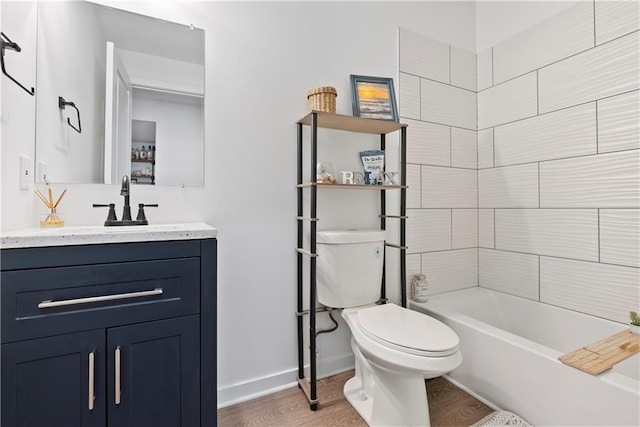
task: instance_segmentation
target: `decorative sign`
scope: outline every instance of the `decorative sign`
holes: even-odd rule
[[[341,171],[342,178],[341,181],[342,184],[353,185],[364,185],[364,173],[357,171]],[[396,180],[399,172],[383,172],[383,174],[379,175],[376,181],[376,185],[399,185]]]
[[[388,185],[398,185],[398,184],[395,180],[396,176],[400,173],[398,172],[384,172],[385,179],[385,183]]]
[[[341,171],[342,177],[342,184],[359,185],[364,184],[364,176],[362,172],[356,171]]]

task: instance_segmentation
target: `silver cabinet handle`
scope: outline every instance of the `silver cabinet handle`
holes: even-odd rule
[[[67,300],[53,301],[50,300],[44,301],[38,304],[38,308],[42,309],[47,308],[58,307],[72,305],[91,303],[123,299],[136,298],[150,296],[160,295],[164,292],[162,288],[157,288],[153,290],[127,293],[107,295],[74,299]]]
[[[95,391],[95,356],[94,352],[90,352],[88,355],[89,366],[88,371],[88,408],[90,412],[94,409]]]
[[[115,350],[115,404],[118,405],[121,403],[121,347],[117,346]]]

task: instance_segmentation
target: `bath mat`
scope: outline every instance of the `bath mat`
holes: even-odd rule
[[[528,427],[534,427],[517,415],[508,411],[495,411],[471,426],[472,427],[484,427],[505,426]]]

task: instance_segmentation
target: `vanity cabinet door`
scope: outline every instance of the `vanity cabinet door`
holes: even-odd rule
[[[48,427],[52,426],[81,427],[105,426],[106,403],[105,398],[105,330],[100,330],[90,331],[12,343],[2,345],[2,390],[1,425],[8,427]]]
[[[107,347],[108,357],[107,376],[109,401],[108,418],[110,427],[130,426],[179,427],[200,426],[200,360],[199,315],[190,316],[107,329]]]

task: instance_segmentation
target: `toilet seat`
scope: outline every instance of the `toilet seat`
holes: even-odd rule
[[[365,308],[358,310],[357,315],[358,323],[362,332],[369,338],[378,343],[402,352],[425,357],[443,357],[448,356],[458,351],[459,340],[455,332],[446,325],[438,320],[424,314],[401,307],[395,304],[384,304]]]

